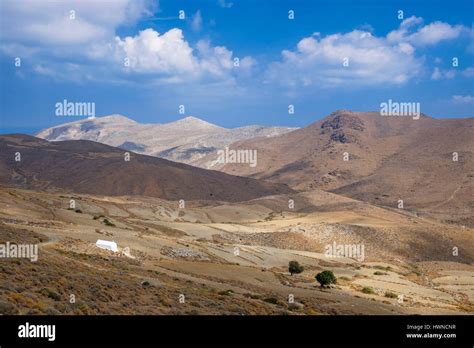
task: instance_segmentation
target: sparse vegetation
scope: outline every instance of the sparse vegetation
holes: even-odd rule
[[[225,290],[218,292],[219,295],[230,296],[234,295],[234,291],[229,289],[227,290]]]
[[[370,294],[375,294],[374,290],[370,287],[363,287],[361,291],[363,292],[361,293]]]
[[[372,267],[379,270],[390,271],[393,269],[389,266],[386,266],[376,265]]]
[[[267,221],[265,222],[272,221],[276,216],[274,212],[271,212],[267,217],[266,216],[264,220]]]
[[[395,293],[388,291],[386,292],[385,293],[385,297],[390,298],[396,298],[398,297]]]
[[[251,220],[252,233],[244,233],[236,228],[240,222],[233,221],[230,226],[220,225],[219,209],[208,218],[203,213],[208,206],[196,207],[196,215],[186,215],[187,224],[172,224],[172,217],[158,217],[148,197],[143,203],[138,196],[132,200],[115,198],[113,203],[88,197],[82,200],[83,216],[65,212],[67,207],[51,193],[45,199],[27,199],[25,206],[18,205],[19,215],[0,218],[0,241],[13,241],[17,243],[40,243],[49,238],[34,235],[33,231],[51,230],[51,241],[37,263],[19,259],[6,260],[0,264],[0,282],[2,286],[0,300],[0,314],[46,314],[50,315],[105,314],[242,314],[308,314],[387,313],[387,303],[394,314],[419,312],[419,298],[425,298],[431,302],[425,313],[433,313],[450,305],[454,312],[473,312],[468,297],[454,297],[445,301],[435,292],[429,291],[430,283],[424,278],[416,276],[416,271],[431,280],[440,276],[443,270],[459,270],[460,277],[471,276],[472,266],[453,262],[430,262],[406,260],[399,254],[400,262],[374,254],[374,262],[362,263],[328,261],[318,256],[313,260],[296,254],[294,250],[316,250],[305,235],[326,231],[326,226],[315,228],[305,220],[292,222],[291,232],[282,231],[278,213],[272,223],[255,224],[258,215],[247,214],[246,206],[242,208],[240,215]],[[148,247],[149,238],[139,239],[142,235],[160,241],[159,246],[173,243],[173,249],[182,250],[186,258],[194,252],[210,257],[205,261],[191,258],[185,262],[170,262],[166,253]],[[134,247],[132,254],[138,259],[133,260],[93,247],[94,237],[113,236],[121,248]],[[389,284],[396,278],[412,282],[415,290],[402,307],[394,306],[402,288],[395,286],[389,289],[375,282],[383,280]],[[231,250],[229,245],[256,245],[251,260],[256,263],[250,267],[244,255],[237,263],[231,253],[211,253],[216,250]],[[334,277],[342,291],[324,289],[331,281],[319,283],[315,275],[333,269],[346,276]],[[180,289],[186,289],[186,302],[176,306],[177,294],[184,292]],[[58,220],[49,222],[51,214],[42,208],[46,201]],[[199,216],[205,225],[193,230],[194,216]],[[34,203],[39,207],[27,221],[24,217]],[[77,296],[75,305],[69,302],[71,292]],[[441,291],[449,289],[450,283],[438,285]],[[296,302],[288,301],[288,293],[294,293]],[[88,239],[84,240],[78,231],[86,231]],[[349,231],[336,224],[335,231]],[[228,218],[228,210],[223,210],[223,220]],[[334,300],[344,304],[333,307]],[[259,215],[265,216],[269,213],[264,209]],[[454,290],[460,280],[454,279]],[[114,228],[105,226],[111,224],[119,226]],[[309,233],[293,233],[304,230]],[[159,201],[166,206],[171,203]],[[284,287],[288,292],[279,292]]]
[[[108,226],[113,227],[117,226],[108,219],[109,218],[104,218],[103,223]]]
[[[272,296],[273,297],[268,297],[263,300],[264,301],[268,303],[274,304],[277,305],[283,305],[283,302],[281,301],[277,298]]]
[[[252,299],[261,299],[261,296],[257,294],[247,293],[245,293],[244,296]]]
[[[402,266],[408,269],[409,271],[417,276],[421,276],[422,274],[417,264],[413,263],[407,263],[409,264]]]
[[[61,296],[54,291],[48,288],[43,288],[40,292],[41,294],[50,298],[56,301],[60,301],[61,300]]]
[[[377,271],[372,274],[376,275],[388,275],[388,273]]]

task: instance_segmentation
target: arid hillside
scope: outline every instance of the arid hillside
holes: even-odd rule
[[[319,121],[301,129],[279,136],[267,139],[255,139],[234,143],[230,148],[258,150],[258,162],[255,167],[239,164],[226,164],[220,169],[230,174],[242,175],[284,183],[296,189],[320,188],[373,203],[396,207],[398,200],[402,199],[406,209],[430,209],[434,211],[455,211],[465,213],[474,209],[474,118],[460,119],[435,119],[422,115],[417,121],[411,117],[384,117],[375,112],[365,113],[340,110]]]
[[[0,266],[0,313],[9,314],[304,314],[465,314],[473,312],[474,280],[472,229],[439,223],[429,218],[416,217],[406,212],[375,207],[369,204],[318,190],[298,194],[273,196],[240,203],[190,202],[183,210],[176,203],[150,197],[133,196],[109,197],[91,195],[55,193],[0,187],[0,242],[38,244],[38,259],[35,263],[27,259],[4,259]],[[326,247],[333,244],[365,246],[362,253],[336,257],[326,254]],[[320,288],[314,276],[324,270],[331,270],[337,278],[337,283],[329,288]],[[95,246],[97,239],[113,240],[118,244],[119,252],[103,250]],[[303,273],[290,275],[288,265],[293,259],[305,267]],[[296,202],[293,210],[287,207],[289,196]],[[70,199],[76,200],[76,210],[68,208]],[[71,294],[75,295],[76,303],[69,302]],[[124,254],[125,248],[129,248],[129,258]],[[453,247],[458,247],[458,253],[453,253]]]
[[[105,195],[141,195],[173,200],[202,200],[241,201],[274,194],[292,192],[286,185],[269,183],[255,179],[232,176],[220,172],[206,170],[162,159],[129,152],[130,158],[126,160],[125,150],[89,141],[76,141],[50,142],[27,135],[0,135],[0,183],[7,186],[41,189],[61,189],[81,193],[89,193]]]

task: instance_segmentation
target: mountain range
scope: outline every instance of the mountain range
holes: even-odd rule
[[[286,185],[269,183],[260,180],[229,175],[221,172],[207,170],[150,156],[131,153],[128,159],[124,150],[88,140],[80,140],[52,142],[26,135],[0,135],[0,184],[21,188],[45,190],[62,190],[80,193],[115,196],[138,195],[161,198],[168,200],[199,200],[242,201],[269,195],[293,192]]]
[[[339,110],[301,129],[251,126],[232,129],[222,128],[193,117],[162,125],[143,125],[122,116],[117,115],[69,123],[42,131],[37,136],[49,140],[85,139],[104,143],[139,153],[143,153],[220,171],[233,175],[260,179],[289,186],[295,190],[307,190],[320,189],[379,205],[398,207],[400,199],[405,209],[449,212],[455,220],[458,213],[464,219],[474,207],[474,118],[452,119],[436,119],[423,114],[418,118],[381,116],[379,112],[355,112],[347,110]],[[259,155],[255,166],[244,163],[219,163],[217,151],[225,147],[234,150],[250,150]]]
[[[85,119],[60,125],[40,131],[36,136],[49,141],[76,140],[91,140],[138,153],[163,158],[204,168],[209,168],[213,165],[212,161],[205,161],[201,160],[208,154],[215,154],[217,150],[222,149],[236,141],[258,137],[270,137],[283,134],[296,129],[288,127],[270,127],[254,125],[231,129],[224,128],[207,122],[195,117],[189,116],[174,122],[162,124],[141,124],[121,115],[111,115],[92,119]]]

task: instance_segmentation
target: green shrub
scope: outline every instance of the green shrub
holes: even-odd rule
[[[42,294],[56,301],[57,301],[61,300],[61,296],[52,290],[47,288],[43,288],[40,292]]]
[[[336,283],[337,279],[332,271],[325,270],[325,271],[319,273],[315,276],[316,280],[320,283],[321,287],[330,286],[328,285]]]
[[[292,276],[294,273],[298,274],[303,272],[305,268],[296,261],[290,261],[289,264],[289,271]]]
[[[375,293],[373,289],[370,287],[364,287],[362,290],[363,293],[368,294],[373,294]]]
[[[106,217],[103,221],[104,224],[108,226],[113,226],[111,227],[117,226],[108,219]]]
[[[280,304],[280,300],[275,297],[269,297],[264,299],[265,302],[277,305]]]

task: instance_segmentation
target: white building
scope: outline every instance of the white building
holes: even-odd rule
[[[118,250],[117,244],[116,243],[112,241],[108,241],[102,240],[99,239],[98,241],[97,239],[96,246],[99,248],[114,251],[112,252],[117,252]]]

